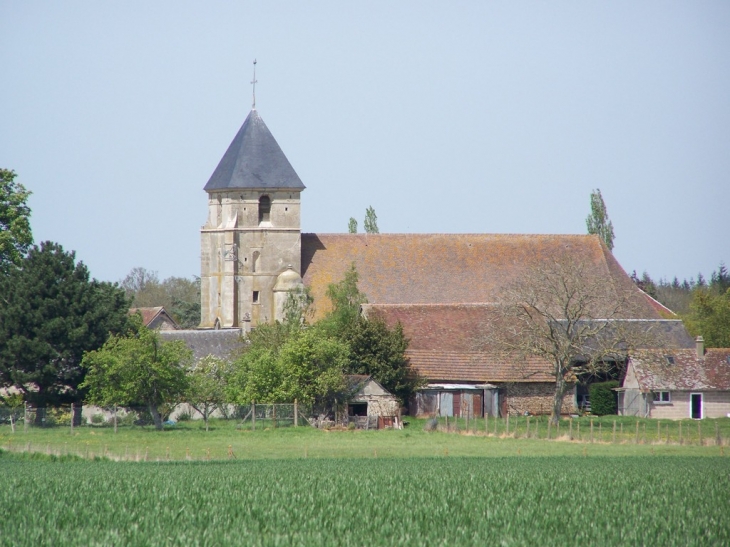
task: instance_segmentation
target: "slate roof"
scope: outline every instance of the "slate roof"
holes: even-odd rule
[[[257,111],[252,109],[204,188],[207,191],[254,188],[258,189],[281,188],[303,190],[305,187]]]
[[[241,331],[237,329],[204,330],[185,330],[161,331],[160,336],[164,341],[183,340],[193,352],[195,361],[210,355],[224,359],[229,358],[233,352],[240,348],[241,344]]]
[[[692,349],[665,351],[645,351],[631,357],[630,363],[642,392],[655,391],[730,391],[730,347],[719,349],[707,349],[702,359],[697,357],[696,350]],[[672,357],[672,362],[668,361],[667,356]]]
[[[636,318],[658,319],[662,316],[646,299],[598,237],[593,235],[442,234],[302,234],[302,276],[314,299],[316,316],[321,317],[328,310],[329,301],[326,297],[327,286],[342,279],[353,261],[360,276],[359,288],[373,304],[423,304],[493,303],[498,301],[500,291],[521,276],[528,275],[538,264],[567,255],[591,265],[586,274],[610,284],[617,291],[631,291]]]

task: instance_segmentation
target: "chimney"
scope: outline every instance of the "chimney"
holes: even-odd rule
[[[704,340],[702,336],[697,336],[695,341],[696,345],[696,354],[698,359],[702,359],[704,356]]]

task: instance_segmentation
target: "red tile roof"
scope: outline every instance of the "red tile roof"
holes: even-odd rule
[[[341,280],[353,261],[360,276],[359,289],[367,295],[368,301],[375,304],[425,304],[489,303],[498,301],[500,291],[514,281],[527,274],[539,264],[567,255],[590,265],[587,275],[611,284],[617,291],[628,289],[636,295],[634,299],[640,318],[660,318],[658,311],[648,302],[597,236],[583,235],[448,234],[302,234],[302,275],[314,298],[316,316],[321,317],[329,308],[326,290],[329,284]]]
[[[554,382],[551,363],[536,357],[523,358],[504,354],[490,349],[485,340],[485,333],[493,317],[494,305],[480,304],[376,305],[364,305],[364,311],[369,318],[379,317],[391,327],[400,322],[409,341],[409,347],[406,353],[412,367],[422,376],[432,381],[493,382]]]
[[[663,351],[646,351],[637,353],[631,357],[630,362],[642,391],[690,391],[694,390],[709,391],[730,391],[730,348],[707,349],[702,359],[697,357],[696,350],[692,349]],[[668,361],[667,356],[671,357],[673,362]]]

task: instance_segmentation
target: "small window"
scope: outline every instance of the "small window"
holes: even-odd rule
[[[675,363],[675,361],[674,356],[670,355],[665,355],[665,358],[667,362],[667,364],[672,365],[676,364]]]
[[[254,304],[258,304],[259,302],[259,291],[253,291],[253,302]]]
[[[659,404],[667,404],[671,402],[670,393],[669,391],[658,391],[653,393],[653,397],[654,403]]]
[[[259,202],[259,223],[266,222],[270,222],[271,201],[269,196],[265,195],[260,197]]]

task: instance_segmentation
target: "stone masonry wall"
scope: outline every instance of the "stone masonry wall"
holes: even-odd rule
[[[555,386],[551,383],[511,383],[502,385],[505,390],[506,395],[507,409],[510,415],[523,415],[527,412],[534,415],[541,415],[550,414],[552,408]],[[575,412],[574,398],[574,390],[570,389],[564,397],[562,407],[562,413],[565,414]]]

